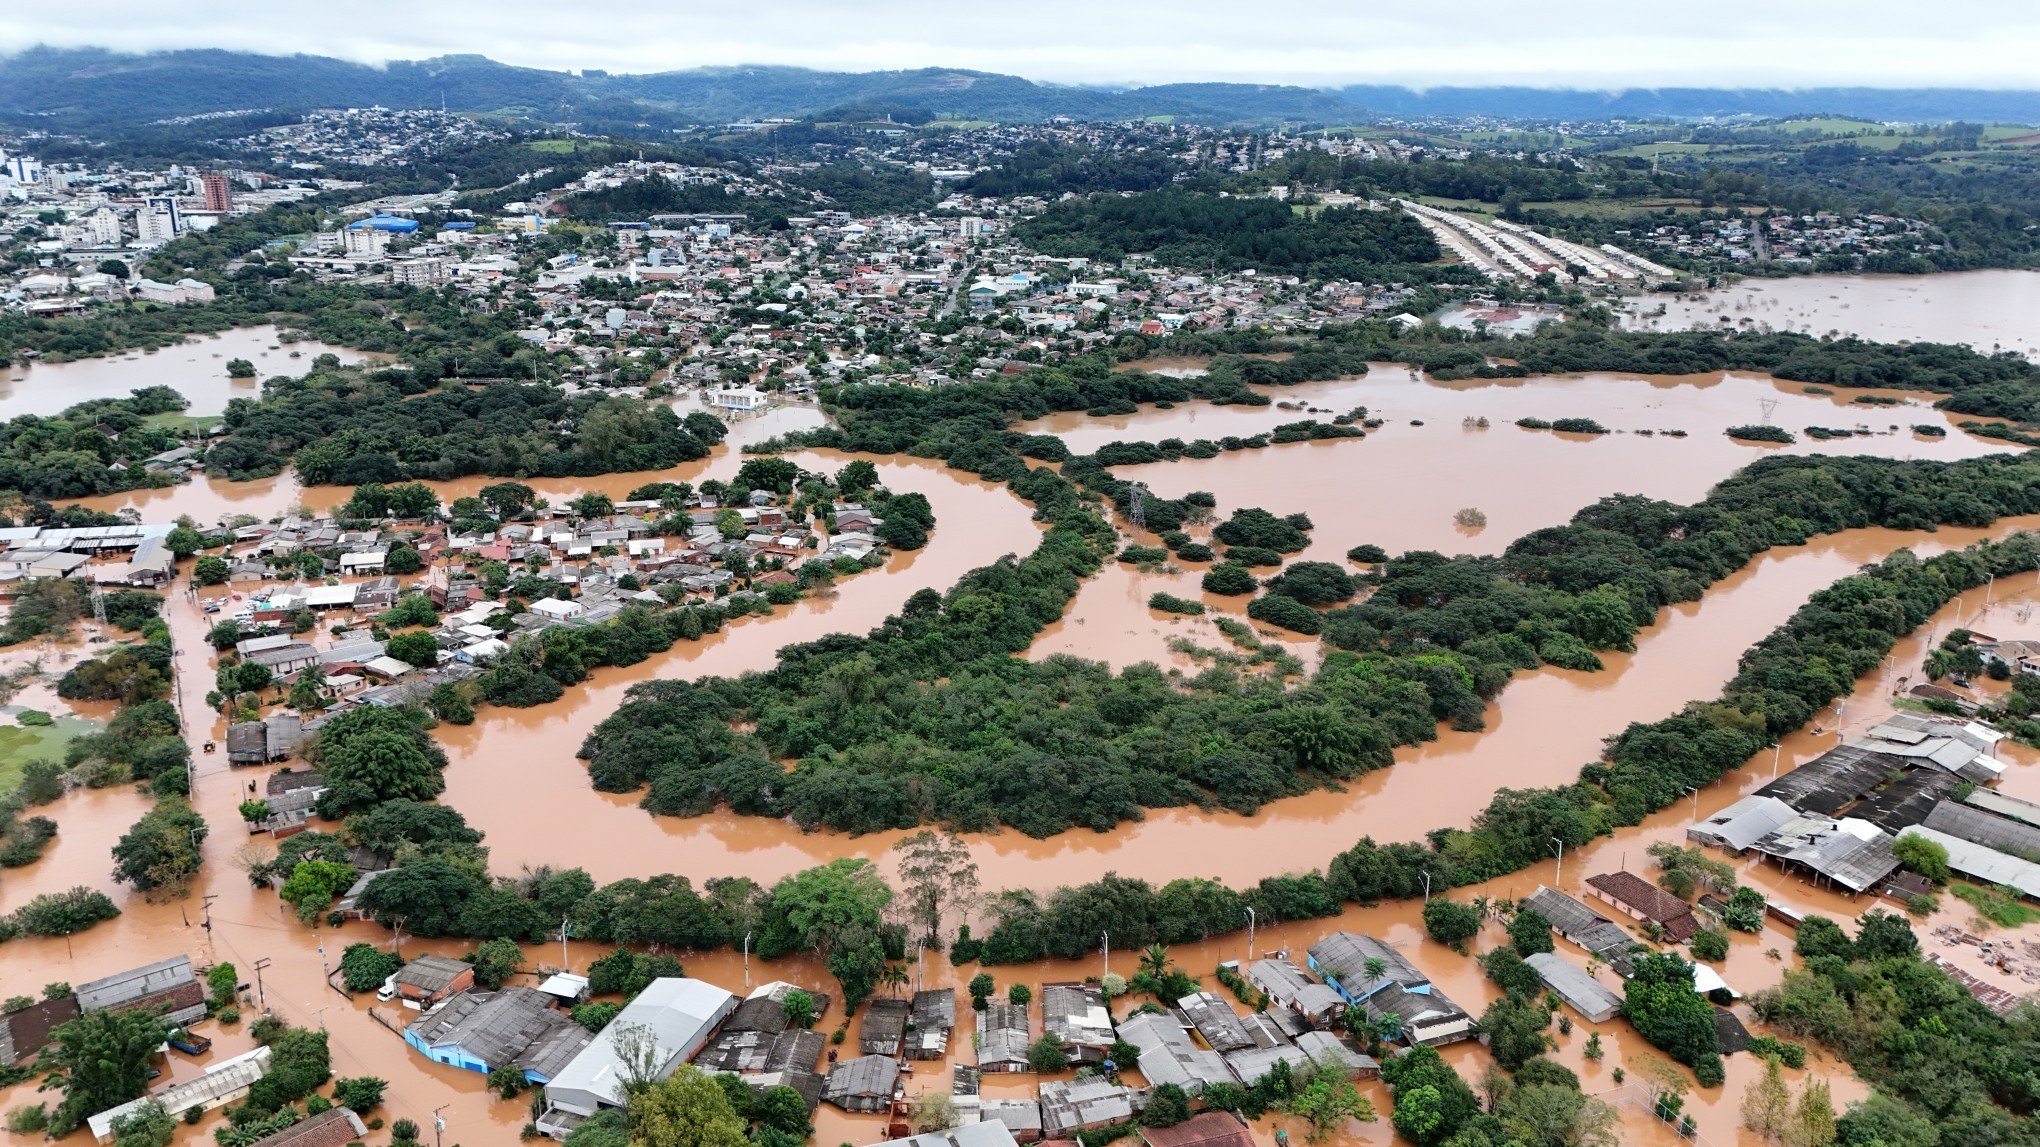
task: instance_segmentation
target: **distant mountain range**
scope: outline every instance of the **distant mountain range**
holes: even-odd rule
[[[67,128],[116,127],[165,118],[247,108],[293,111],[332,106],[444,107],[459,112],[521,115],[543,120],[662,127],[770,116],[893,116],[1030,122],[1061,116],[1092,120],[1168,116],[1196,122],[1350,124],[1374,117],[1485,116],[1572,119],[1828,114],[1911,121],[1953,120],[2040,123],[2040,91],[1851,88],[1785,89],[1642,89],[1608,92],[1510,87],[1409,88],[1359,85],[1333,90],[1277,85],[1190,83],[1124,88],[1049,85],[1007,75],[950,69],[849,73],[771,66],[716,67],[637,75],[577,74],[513,66],[469,54],[372,66],[318,56],[270,56],[213,49],[128,55],[95,49],[34,48],[0,60],[0,118],[20,122],[24,116]]]

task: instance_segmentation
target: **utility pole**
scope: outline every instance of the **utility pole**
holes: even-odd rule
[[[560,934],[562,946],[562,971],[570,971],[570,964],[568,944],[569,918],[563,915]]]
[[[1773,765],[1772,778],[1777,777],[1780,761],[1780,756],[1782,752],[1782,740],[1774,742],[1774,761]]]
[[[258,994],[258,1008],[266,1014],[266,994],[264,990],[262,972],[271,962],[270,958],[263,957],[256,960],[252,966],[257,978]]]
[[[753,934],[747,930],[743,943],[743,957],[745,984],[747,988],[751,986],[751,979],[749,959],[749,948]]]
[[[1254,959],[1254,944],[1257,919],[1253,906],[1246,906],[1249,927],[1248,944],[1248,951],[1247,955],[1250,962]]]
[[[216,894],[207,894],[202,896],[202,906],[203,918],[201,927],[205,931],[209,958],[216,963],[217,959],[213,944],[212,925],[210,918],[210,907],[213,901],[218,898]]]
[[[435,1138],[435,1147],[443,1147],[443,1133],[445,1126],[445,1122],[441,1114],[447,1105],[442,1105],[434,1110]]]
[[[1109,956],[1110,952],[1109,943],[1109,931],[1101,932],[1103,970],[1103,974],[1109,974]]]
[[[1557,864],[1554,875],[1554,885],[1562,891],[1562,873],[1564,842],[1559,838],[1549,838],[1549,842],[1556,848]]]
[[[1430,897],[1431,887],[1431,873],[1427,870],[1422,873],[1424,880],[1424,896],[1426,905]]]

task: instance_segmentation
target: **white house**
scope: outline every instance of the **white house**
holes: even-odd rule
[[[586,608],[578,601],[549,598],[531,603],[531,611],[553,621],[562,621],[582,615]]]
[[[767,405],[768,399],[765,393],[749,386],[711,391],[708,396],[709,405],[718,409],[734,412],[749,412],[762,409]]]

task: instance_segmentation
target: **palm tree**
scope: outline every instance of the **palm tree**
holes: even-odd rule
[[[889,995],[895,994],[909,983],[909,977],[904,965],[898,962],[888,962],[883,968],[880,974],[880,983],[886,988]]]
[[[1380,980],[1386,975],[1387,965],[1384,959],[1379,957],[1366,957],[1363,965],[1366,975],[1370,983]]]
[[[1166,945],[1156,943],[1144,950],[1140,958],[1139,969],[1140,973],[1151,977],[1158,982],[1166,978],[1172,967],[1172,962]]]
[[[1393,1042],[1401,1038],[1403,1033],[1400,1017],[1393,1013],[1384,1013],[1376,1022],[1377,1033],[1385,1043]]]

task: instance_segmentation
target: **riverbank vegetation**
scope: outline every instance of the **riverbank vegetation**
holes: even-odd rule
[[[1096,549],[1055,531],[1036,555],[974,571],[946,596],[924,591],[873,634],[789,647],[774,670],[733,680],[643,683],[583,747],[598,789],[645,789],[648,810],[698,814],[723,804],[748,815],[790,816],[803,825],[862,832],[936,822],[978,831],[1002,823],[1040,837],[1082,825],[1101,831],[1148,808],[1193,805],[1251,812],[1270,800],[1338,782],[1390,763],[1390,750],[1433,738],[1440,724],[1478,730],[1486,704],[1517,671],[1547,663],[1591,668],[1597,650],[1625,650],[1661,606],[1689,600],[1766,549],[1861,525],[1919,529],[2040,511],[2040,464],[2009,455],[1949,465],[1842,458],[1768,458],[1727,481],[1692,508],[1629,497],[1605,499],[1566,526],[1531,533],[1495,559],[1410,553],[1386,563],[1368,600],[1321,615],[1326,641],[1337,649],[1300,688],[1215,672],[1178,684],[1150,665],[1119,672],[1069,657],[1014,663],[1009,655],[1024,648],[1098,562]],[[1805,706],[1765,695],[1761,711],[1804,720]],[[1632,792],[1618,757],[1616,806],[1657,798]],[[1029,471],[1024,483],[1067,493],[1055,475]],[[2017,569],[2018,547],[2000,547],[1995,561]]]
[[[1923,961],[1911,925],[1901,916],[1874,910],[1861,918],[1853,941],[1836,923],[1817,915],[1800,923],[1795,950],[1804,965],[1786,972],[1780,986],[1752,995],[1756,1016],[1787,1034],[1815,1041],[1843,1056],[1876,1089],[1869,1101],[1852,1107],[1838,1122],[1840,1143],[2029,1143],[2032,1117],[2040,1101],[2031,1065],[2040,1061],[2040,1014],[2029,1006],[1999,1017],[1940,969]]]
[[[135,390],[130,398],[95,400],[72,406],[56,417],[20,415],[0,423],[0,499],[68,499],[174,484],[173,476],[142,466],[143,460],[185,444],[174,431],[147,424],[150,416],[183,410],[187,400],[167,386],[151,386]]]

